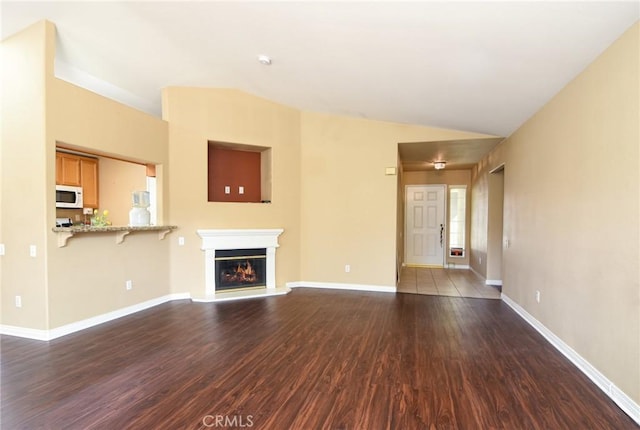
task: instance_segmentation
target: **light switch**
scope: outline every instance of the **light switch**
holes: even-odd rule
[[[240,195],[244,194],[244,188],[243,186],[239,186],[239,191],[238,189]]]
[[[0,256],[6,255],[5,254],[5,246],[4,244],[0,244]]]
[[[231,190],[230,192],[230,186],[225,186],[225,194],[230,194]]]
[[[37,250],[36,245],[30,245],[29,249],[29,253],[31,257],[36,257],[37,255]]]
[[[178,245],[180,246],[184,246],[185,242],[185,238],[181,236],[179,237],[178,238]]]

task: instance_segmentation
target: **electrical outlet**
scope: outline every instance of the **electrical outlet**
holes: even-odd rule
[[[224,188],[225,194],[229,194],[231,193],[231,189],[230,186],[225,186]]]
[[[239,191],[238,189],[239,194],[243,195],[244,193],[244,188],[243,186],[239,186]]]
[[[132,288],[132,282],[131,280],[127,280],[125,284],[126,286],[126,290],[131,290]]]
[[[178,245],[180,246],[184,246],[185,242],[185,238],[181,236],[179,237],[178,238]]]
[[[22,307],[22,303],[21,296],[17,295],[16,297],[15,295],[15,304],[16,308],[20,308]]]
[[[540,303],[540,292],[541,291],[537,290],[535,296],[537,304],[538,303]]]
[[[83,214],[86,215],[92,215],[93,213],[93,208],[83,208]]]
[[[29,248],[29,253],[30,257],[36,257],[37,255],[37,249],[36,245],[30,245]]]
[[[346,265],[345,266],[345,272],[348,273],[349,273],[351,268],[349,264],[348,264]]]

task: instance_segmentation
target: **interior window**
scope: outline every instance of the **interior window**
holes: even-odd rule
[[[451,186],[449,189],[449,248],[451,257],[464,257],[465,253],[465,236],[466,214],[466,186]]]

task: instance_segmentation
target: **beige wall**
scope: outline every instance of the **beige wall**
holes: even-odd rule
[[[396,286],[399,281],[402,268],[404,264],[405,253],[404,234],[405,225],[404,182],[404,172],[399,153],[398,154],[397,170],[398,174],[396,182],[397,186],[396,195]]]
[[[385,168],[398,166],[398,142],[463,139],[489,136],[448,130],[306,112],[302,113],[302,146],[301,165],[302,169],[301,220],[302,225],[301,276],[303,281],[388,286],[396,286],[396,243],[399,237],[397,217],[398,186],[397,177],[385,175]],[[344,269],[346,263],[352,267],[348,274]]]
[[[277,252],[276,282],[278,286],[299,278],[300,256],[300,113],[296,110],[235,90],[191,88],[168,88],[163,91],[163,116],[171,124],[169,132],[171,173],[169,184],[171,199],[170,218],[180,229],[173,235],[185,237],[185,246],[178,246],[174,237],[171,242],[171,284],[180,292],[188,291],[195,297],[203,296],[205,290],[204,253],[200,248],[202,242],[195,230],[229,228],[283,228],[284,232],[279,239],[280,247]],[[209,140],[232,143],[271,147],[272,177],[272,204],[207,202],[207,144]]]
[[[99,162],[99,203],[101,210],[109,209],[109,218],[113,226],[123,226],[129,224],[129,212],[132,207],[132,193],[135,191],[146,191],[146,166],[139,164],[133,163],[102,157],[100,157]]]
[[[639,25],[636,24],[480,164],[474,172],[474,209],[487,210],[487,171],[505,161],[504,206],[504,234],[512,246],[503,250],[503,292],[521,306],[594,366],[636,402],[640,402],[640,254],[639,172],[640,110]],[[474,252],[486,251],[481,238],[475,237]],[[541,302],[536,304],[535,293],[539,289]]]
[[[162,242],[154,232],[138,232],[128,235],[122,244],[116,244],[114,233],[73,236],[64,248],[58,248],[56,234],[50,231],[54,221],[55,205],[52,201],[48,207],[48,272],[49,328],[53,328],[160,297],[170,293],[169,243],[172,233]],[[50,76],[48,82],[48,110],[47,146],[48,190],[55,188],[55,147],[56,141],[85,152],[107,155],[165,166],[168,162],[168,125],[161,120]],[[104,174],[114,170],[130,178],[133,173],[111,165],[110,161],[101,158],[100,165],[100,192],[100,206],[111,210],[113,224],[127,225],[131,195],[129,190],[122,189],[119,196],[109,191],[109,180]],[[158,171],[159,194],[163,194],[164,169]],[[168,200],[164,198],[158,209],[159,217],[163,217]],[[145,168],[140,166],[140,186],[145,187]],[[133,290],[127,291],[124,285],[127,280],[133,281]],[[124,179],[120,177],[115,181],[121,184]]]
[[[3,146],[2,142],[5,136],[0,122],[0,244],[4,245],[3,230],[3,161]],[[3,303],[4,303],[2,291],[3,275],[3,268],[4,260],[0,255],[0,312],[3,308]],[[4,85],[4,72],[0,72],[0,93],[3,91],[1,89]],[[3,64],[3,50],[0,44],[0,64]],[[3,117],[1,113],[5,108],[0,100],[0,118]],[[0,325],[2,322],[1,317],[0,319]],[[0,99],[3,99],[1,95],[0,95]]]
[[[47,167],[45,97],[45,76],[52,70],[53,40],[53,29],[43,23],[39,23],[2,42],[2,142],[2,194],[3,198],[1,236],[6,248],[6,255],[2,257],[2,324],[35,329],[46,329],[48,321],[46,260],[47,226]],[[16,295],[22,296],[23,308],[16,308],[14,304]],[[36,245],[37,257],[29,257],[29,245]]]
[[[448,170],[444,170],[416,171],[404,172],[403,183],[403,205],[405,204],[404,199],[404,191],[407,185],[441,185],[443,184],[448,186],[463,185],[467,187],[466,202],[465,251],[465,256],[461,258],[446,256],[446,261],[451,267],[460,266],[468,266],[470,250],[469,246],[470,240],[471,210],[471,174],[470,170]],[[448,201],[448,187],[446,200],[447,204],[447,217],[449,212]]]
[[[385,175],[385,168],[398,166],[397,144],[401,141],[439,140],[484,137],[476,134],[302,112],[236,90],[189,88],[168,88],[163,93],[164,117],[170,124],[170,166],[171,221],[181,227],[176,235],[185,237],[185,247],[172,243],[172,285],[186,286],[195,297],[204,293],[204,258],[196,230],[203,228],[284,228],[277,260],[277,285],[292,281],[301,281],[395,286],[397,226],[396,219],[397,175]],[[272,204],[217,203],[207,202],[206,153],[208,140],[272,147]],[[351,264],[351,273],[344,273],[345,264]]]
[[[489,219],[490,211],[489,205],[490,197],[490,171],[504,163],[504,141],[499,144],[471,170],[471,223],[469,264],[474,271],[486,279],[495,279],[487,275],[487,260],[493,258],[495,265],[491,275],[495,275],[495,266],[502,266],[494,260],[502,257],[495,254],[497,248],[502,246],[501,232],[495,231],[498,227],[495,218]],[[499,209],[492,205],[491,212],[493,213]],[[489,257],[488,250],[495,251]],[[489,235],[490,223],[492,228],[492,234]],[[497,237],[500,243],[495,243]]]
[[[491,284],[501,283],[502,279],[502,265],[503,235],[504,189],[504,168],[498,172],[490,173],[488,179],[488,204],[487,229],[486,280]]]
[[[86,152],[112,154],[127,158],[163,164],[167,162],[167,123],[57,79],[53,75],[55,52],[55,29],[52,23],[40,22],[3,42],[2,152],[3,198],[22,203],[2,208],[2,236],[8,252],[3,258],[2,287],[2,324],[33,329],[46,330],[169,294],[168,241],[160,242],[155,234],[137,233],[128,237],[122,245],[116,245],[114,234],[74,236],[63,249],[58,247],[56,233],[51,231],[55,224],[55,148],[57,140]],[[22,295],[23,308],[14,307],[15,295]],[[31,244],[37,246],[37,257],[29,257],[28,251]],[[129,279],[134,283],[133,291],[126,292],[124,282]]]
[[[48,114],[50,119],[49,124],[60,142],[70,147],[77,146],[96,154],[109,155],[143,163],[163,164],[167,159],[167,137],[168,127],[167,123],[157,118],[64,81],[51,76],[49,82],[50,100]]]

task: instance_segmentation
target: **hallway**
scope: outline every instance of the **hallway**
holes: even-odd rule
[[[397,293],[405,293],[427,295],[434,295],[471,298],[500,299],[501,292],[499,287],[485,285],[482,279],[470,270],[460,269],[451,269],[416,267],[410,267],[406,266],[402,268],[400,280],[397,289]]]

